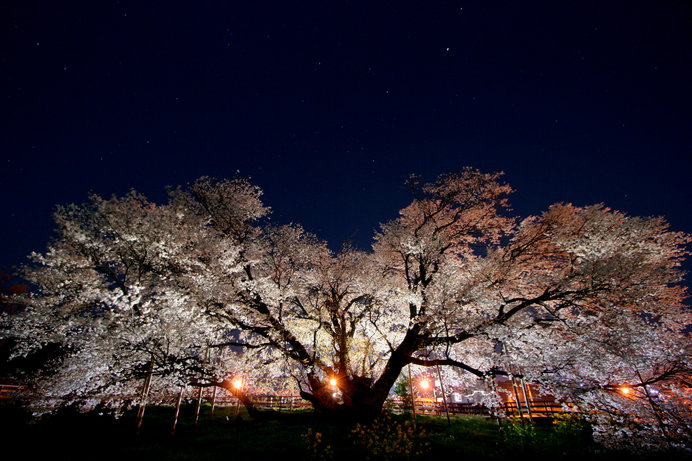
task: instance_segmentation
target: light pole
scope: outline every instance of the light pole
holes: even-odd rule
[[[428,389],[432,387],[432,391],[433,399],[432,399],[435,403],[436,404],[435,394],[434,383],[430,383],[432,382],[427,378],[422,378],[419,382],[419,387],[421,388],[422,392],[426,392]]]
[[[332,376],[328,381],[329,385],[332,389],[332,398],[336,401],[338,397],[339,388],[337,387],[338,381],[335,376]]]
[[[237,390],[237,394],[236,396],[237,400],[236,407],[235,421],[237,422],[239,415],[240,394],[243,392],[245,383],[243,378],[242,377],[240,378],[236,378],[233,382],[233,387]]]
[[[184,385],[181,385],[177,402],[175,416],[172,430],[171,435],[174,435],[177,426],[183,394],[185,387]]]
[[[430,386],[430,383],[428,379],[427,378],[423,378],[419,383],[419,385],[423,391],[427,391]]]

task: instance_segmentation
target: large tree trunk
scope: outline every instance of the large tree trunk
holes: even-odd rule
[[[337,386],[341,394],[343,402],[339,404],[333,396],[335,389],[321,382],[310,380],[312,392],[301,391],[301,397],[311,402],[315,410],[327,414],[333,414],[341,416],[347,416],[360,421],[370,421],[380,415],[391,390],[403,369],[410,361],[411,356],[417,350],[420,339],[416,331],[410,331],[398,347],[392,353],[380,377],[374,383],[370,378],[358,377],[340,377],[337,381]]]

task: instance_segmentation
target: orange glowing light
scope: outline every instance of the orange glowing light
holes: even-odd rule
[[[426,379],[422,379],[420,382],[420,387],[425,390],[426,388],[427,390],[430,386],[430,382]]]
[[[338,381],[334,378],[332,378],[329,380],[329,384],[332,386],[336,386],[337,382]]]
[[[241,389],[243,384],[243,383],[242,379],[237,379],[233,381],[233,386],[237,389]]]
[[[623,395],[627,395],[631,392],[631,388],[624,386],[623,385],[620,389],[620,390]]]

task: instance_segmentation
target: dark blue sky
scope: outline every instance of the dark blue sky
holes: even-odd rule
[[[230,177],[238,171],[264,189],[277,222],[297,221],[336,247],[349,238],[366,249],[377,224],[392,218],[410,199],[402,184],[411,172],[430,178],[468,165],[487,171],[505,170],[507,181],[517,189],[511,201],[519,215],[538,214],[553,202],[565,201],[583,205],[599,202],[635,215],[666,215],[674,229],[692,232],[690,170],[692,163],[692,3],[685,1],[474,2],[470,1],[172,2],[46,2],[21,0],[2,2],[1,74],[0,177],[4,194],[0,240],[0,268],[22,263],[29,252],[44,249],[52,229],[51,212],[55,204],[85,201],[90,190],[106,196],[134,188],[157,201],[165,200],[164,186],[188,183],[203,175]]]

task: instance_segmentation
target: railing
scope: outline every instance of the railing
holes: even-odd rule
[[[24,391],[25,387],[20,385],[0,384],[0,399],[11,399],[16,397]]]
[[[552,400],[530,400],[529,403],[531,412],[530,413],[525,401],[521,401],[518,409],[516,401],[505,402],[498,407],[499,410],[509,417],[523,415],[530,415],[536,417],[552,417],[557,413],[564,413],[563,404]]]
[[[471,403],[448,403],[447,407],[450,414],[455,415],[473,414],[480,415],[492,415],[498,412],[507,416],[507,417],[516,416],[520,414],[515,401],[503,403],[495,409],[491,409],[483,405]],[[564,411],[562,404],[553,400],[530,400],[531,414],[534,417],[551,417]],[[444,402],[427,399],[417,399],[415,403],[416,413],[421,414],[430,414],[441,415],[445,413],[445,407]],[[410,411],[410,404],[406,404],[399,398],[390,398],[387,402],[387,408],[393,411],[398,412]],[[522,415],[529,415],[529,411],[524,401],[523,400],[520,405]]]
[[[490,410],[485,406],[473,403],[448,403],[447,408],[450,414],[459,415],[467,414],[486,415],[490,415]],[[422,414],[443,415],[446,411],[444,402],[438,401],[431,399],[416,399],[415,404],[416,413]],[[411,411],[410,403],[405,403],[400,397],[395,397],[387,400],[386,407],[390,410],[396,412],[404,412]]]
[[[285,395],[263,394],[251,394],[251,398],[256,407],[263,408],[286,411],[303,409],[311,407],[310,403],[297,395]],[[215,403],[218,405],[234,405],[238,403],[238,399],[228,393],[224,393],[216,396]],[[204,397],[204,401],[211,403],[212,398],[208,395]]]
[[[293,410],[309,408],[311,407],[309,402],[296,395],[277,395],[263,394],[261,395],[252,395],[253,401],[257,407],[279,410]]]

